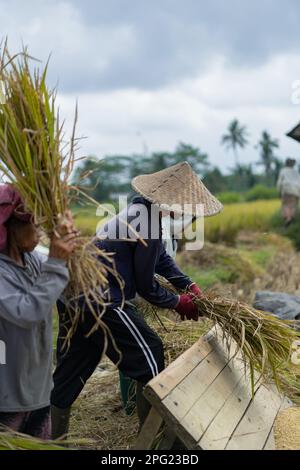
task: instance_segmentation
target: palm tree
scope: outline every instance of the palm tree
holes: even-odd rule
[[[209,159],[208,155],[202,151],[197,147],[181,142],[177,146],[175,152],[171,157],[170,162],[172,164],[176,164],[181,162],[186,161],[191,165],[195,172],[201,176],[203,176],[210,166]]]
[[[267,131],[263,131],[261,139],[257,146],[259,148],[261,160],[256,164],[264,166],[266,175],[270,175],[272,169],[272,165],[275,161],[274,150],[275,149],[279,148],[279,143],[277,139],[272,139],[270,135]]]
[[[234,119],[229,125],[228,129],[228,133],[222,136],[221,143],[226,146],[226,149],[232,149],[234,153],[236,166],[239,164],[238,153],[238,148],[244,148],[248,143],[246,126],[242,126],[237,119]]]
[[[256,181],[256,177],[253,171],[252,164],[244,165],[238,164],[231,170],[230,181],[231,187],[238,191],[243,191],[249,189],[255,185]]]

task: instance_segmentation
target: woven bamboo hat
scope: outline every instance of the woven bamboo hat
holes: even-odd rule
[[[213,216],[220,212],[223,208],[222,204],[213,196],[201,181],[191,167],[188,162],[183,162],[152,174],[140,175],[134,178],[131,184],[135,191],[142,195],[145,199],[166,209],[170,206],[174,205],[178,205],[178,209],[173,211],[181,214],[185,213],[194,216]]]

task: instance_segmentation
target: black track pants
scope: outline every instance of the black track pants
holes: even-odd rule
[[[86,311],[84,315],[84,322],[80,323],[71,341],[70,348],[62,350],[62,339],[65,335],[64,310],[63,304],[59,303],[58,306],[60,319],[59,332],[57,344],[57,365],[54,375],[54,388],[51,395],[51,403],[59,408],[67,408],[73,404],[83,388],[85,383],[95,370],[102,356],[104,347],[104,334],[100,328],[87,338],[86,336],[94,324],[94,320],[90,312]],[[164,369],[164,357],[162,341],[148,325],[134,307],[127,306],[123,309],[117,308],[107,310],[102,319],[109,328],[118,348],[122,354],[121,361],[118,366],[124,375],[145,384]],[[106,354],[116,365],[121,357],[114,347],[110,339]]]

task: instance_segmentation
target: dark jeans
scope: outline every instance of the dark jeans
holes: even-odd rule
[[[50,406],[36,410],[27,412],[0,412],[0,425],[5,426],[14,431],[33,436],[38,438],[47,440],[51,438],[51,427],[50,410]]]
[[[134,307],[126,306],[123,310],[119,308],[107,310],[102,319],[109,328],[116,344],[121,353],[121,359],[112,342],[109,338],[106,354],[125,376],[145,384],[164,369],[164,355],[162,341],[157,335],[147,324],[143,318]],[[60,319],[59,334],[57,345],[57,365],[54,375],[54,388],[51,395],[51,403],[59,408],[67,408],[72,405],[80,393],[88,379],[94,371],[102,357],[104,349],[104,333],[100,328],[87,338],[86,336],[90,331],[95,321],[92,315],[87,309],[84,313],[84,321],[78,325],[77,329],[71,340],[70,348],[62,350],[63,338],[65,334],[65,317],[63,304],[59,302],[58,307]]]

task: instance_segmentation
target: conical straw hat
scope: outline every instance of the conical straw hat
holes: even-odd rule
[[[214,197],[199,179],[191,167],[188,162],[183,162],[152,174],[140,175],[134,178],[131,183],[134,190],[140,194],[149,201],[162,207],[176,205],[180,206],[180,209],[173,211],[175,212],[188,214],[194,216],[211,216],[220,212],[223,208],[222,204]]]

